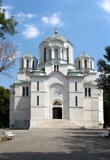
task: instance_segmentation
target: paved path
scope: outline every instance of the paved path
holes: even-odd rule
[[[110,160],[110,138],[108,139],[101,138],[98,136],[101,131],[97,130],[82,129],[78,128],[79,129],[71,128],[38,128],[40,129],[20,130],[13,130],[13,134],[14,133],[18,134],[14,140],[11,140],[0,143],[0,160]]]

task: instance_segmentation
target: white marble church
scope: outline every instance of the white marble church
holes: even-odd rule
[[[85,53],[83,53],[76,58],[74,63],[74,47],[72,43],[68,39],[61,35],[59,35],[56,29],[54,35],[52,35],[43,40],[39,47],[40,51],[40,58],[39,63],[35,56],[33,56],[30,52],[24,55],[20,60],[20,67],[17,79],[14,84],[10,86],[11,93],[10,100],[10,128],[19,128],[26,129],[35,127],[39,123],[44,120],[49,119],[66,119],[72,122],[77,125],[82,126],[86,128],[101,128],[103,125],[103,95],[102,91],[97,89],[96,76],[97,73],[94,68],[94,59],[90,56]]]

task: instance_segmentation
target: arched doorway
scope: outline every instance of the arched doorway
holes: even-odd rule
[[[53,119],[62,119],[62,106],[61,108],[62,104],[60,101],[55,101],[53,104],[54,108],[53,106]]]

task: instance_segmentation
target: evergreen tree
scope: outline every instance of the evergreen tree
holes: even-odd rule
[[[5,13],[6,10],[2,8],[2,0],[0,0],[0,37],[2,38],[6,38],[6,37],[7,32],[9,35],[15,35],[13,34],[17,33],[15,29],[15,28],[18,23],[15,19],[14,21],[14,16],[9,17],[11,18],[6,18]]]
[[[110,46],[108,46],[105,48],[105,52],[106,51],[104,55],[103,54],[104,59],[99,59],[97,63],[99,75],[99,79],[98,77],[97,81],[99,89],[103,89],[104,97],[104,120],[107,125],[110,125],[110,104],[109,100],[110,96]]]

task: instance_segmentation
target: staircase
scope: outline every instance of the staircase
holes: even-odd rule
[[[81,127],[73,123],[68,120],[64,119],[51,119],[47,120],[44,120],[35,126],[34,129],[37,128],[81,128]]]

